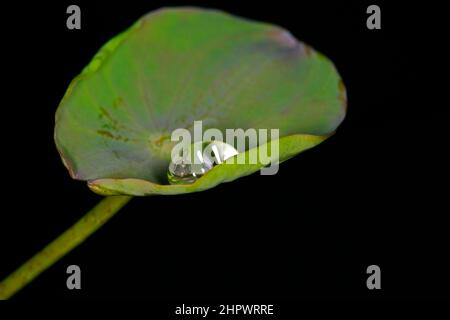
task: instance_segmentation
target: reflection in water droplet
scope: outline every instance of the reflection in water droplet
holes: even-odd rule
[[[189,184],[194,182],[205,173],[210,169],[202,164],[192,164],[181,162],[183,163],[177,164],[171,162],[169,166],[168,173],[167,173],[169,184]]]
[[[194,156],[197,163],[185,160],[178,163],[171,162],[169,166],[167,174],[169,183],[172,184],[189,184],[194,182],[214,166],[220,164],[231,157],[238,154],[238,151],[232,146],[226,143],[218,141],[213,141],[203,149],[203,154],[200,152]]]

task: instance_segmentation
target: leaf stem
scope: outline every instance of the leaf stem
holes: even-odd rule
[[[12,273],[0,283],[0,300],[7,299],[23,288],[40,274],[90,236],[124,206],[128,202],[131,200],[132,196],[109,196],[100,201],[97,205],[88,212],[77,222],[62,234]]]

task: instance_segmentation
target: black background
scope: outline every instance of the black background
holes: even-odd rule
[[[58,298],[149,298],[174,302],[236,301],[275,302],[305,298],[397,298],[448,297],[447,228],[444,218],[448,213],[444,152],[448,110],[443,102],[433,101],[440,82],[424,74],[439,57],[437,27],[426,21],[443,8],[406,3],[395,6],[379,1],[330,2],[302,1],[259,3],[248,1],[147,1],[99,2],[75,0],[17,5],[3,9],[2,70],[2,167],[2,207],[0,211],[0,279],[5,276],[76,221],[101,199],[80,182],[71,179],[62,164],[53,143],[54,113],[71,79],[81,71],[102,44],[149,11],[160,7],[189,4],[223,9],[237,15],[278,24],[329,57],[336,65],[346,84],[348,95],[348,115],[336,134],[321,145],[282,164],[276,176],[253,175],[198,194],[136,198],[94,235],[62,259],[13,298],[18,299]],[[71,264],[80,265],[82,272],[82,291],[66,289],[66,267]],[[366,267],[372,264],[380,265],[382,273],[382,289],[370,291],[366,286]],[[82,12],[82,30],[66,29],[66,7],[78,3]],[[380,5],[382,13],[382,30],[368,30],[366,8],[371,3]]]

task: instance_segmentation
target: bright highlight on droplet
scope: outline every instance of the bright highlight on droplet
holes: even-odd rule
[[[208,171],[212,169],[214,166],[222,163],[229,158],[238,154],[238,151],[232,146],[226,143],[219,141],[213,141],[203,149],[203,153],[197,150],[196,156],[193,163],[187,159],[182,160],[178,163],[171,162],[168,169],[167,176],[170,184],[189,184],[194,182]]]

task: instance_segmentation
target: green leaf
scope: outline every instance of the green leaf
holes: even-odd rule
[[[133,195],[174,194],[201,191],[255,172],[264,166],[260,163],[252,165],[224,164],[217,166],[191,185],[167,185],[166,173],[170,160],[170,153],[174,143],[170,141],[172,131],[178,128],[192,129],[195,120],[202,120],[204,129],[217,128],[223,131],[228,128],[280,129],[280,162],[321,142],[334,132],[345,116],[346,100],[345,88],[333,64],[324,56],[297,40],[287,31],[277,26],[246,20],[219,11],[193,8],[159,9],[143,17],[130,28],[105,44],[85,69],[72,81],[56,113],[55,142],[65,165],[73,178],[87,181],[91,189],[102,194],[126,194]]]
[[[266,166],[259,161],[254,164],[250,164],[250,161],[245,161],[245,164],[229,163],[234,160],[231,158],[224,163],[216,166],[192,184],[178,185],[163,185],[157,184],[141,179],[99,179],[89,182],[89,187],[94,191],[100,194],[107,195],[114,195],[127,194],[137,196],[146,196],[154,194],[176,194],[196,192],[206,190],[224,182],[229,182],[241,177],[251,174]],[[279,161],[281,162],[295,155],[320,143],[328,137],[322,136],[300,135],[292,135],[279,139],[280,154]],[[245,158],[248,159],[251,150],[245,152]],[[266,146],[269,151],[271,141]]]

